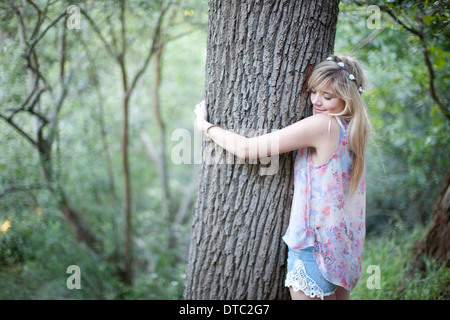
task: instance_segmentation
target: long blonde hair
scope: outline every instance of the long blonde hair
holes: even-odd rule
[[[365,169],[365,151],[372,128],[364,101],[362,97],[362,89],[366,84],[366,77],[360,64],[355,58],[346,56],[334,56],[316,66],[308,81],[308,89],[320,90],[330,85],[337,97],[345,101],[345,106],[343,111],[338,114],[331,114],[332,116],[344,118],[350,120],[348,130],[348,140],[349,148],[354,155],[352,164],[350,192],[353,194],[358,187]]]

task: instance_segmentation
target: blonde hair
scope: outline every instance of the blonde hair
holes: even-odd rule
[[[369,136],[372,130],[366,107],[360,91],[366,86],[366,77],[360,64],[355,58],[346,56],[334,56],[317,65],[314,70],[308,81],[308,89],[321,90],[330,85],[335,95],[346,103],[342,112],[330,115],[350,120],[348,130],[348,140],[349,148],[354,154],[351,171],[351,179],[350,192],[353,194],[358,187],[365,169],[365,149],[367,145]],[[350,80],[349,75],[353,75],[354,80]]]

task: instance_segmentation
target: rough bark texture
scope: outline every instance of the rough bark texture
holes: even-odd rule
[[[314,66],[333,51],[339,1],[302,1],[284,0],[262,1],[229,1],[211,0],[209,6],[209,27],[206,69],[206,101],[212,123],[219,123],[224,128],[250,137],[282,128],[301,119],[305,110],[310,108],[306,86],[306,80]],[[200,170],[198,193],[192,225],[189,257],[186,274],[185,299],[285,299],[290,296],[284,285],[287,250],[282,238],[288,224],[293,188],[293,153],[280,155],[278,159],[278,170],[272,175],[261,175],[260,168],[265,167],[277,168],[274,158],[269,166],[249,161],[238,163],[238,159],[225,155],[209,141],[203,143],[203,160],[212,154],[221,156],[222,163],[208,164],[203,163]]]
[[[425,236],[415,244],[414,249],[413,265],[418,268],[424,270],[425,268],[425,264],[421,257],[425,256],[429,259],[436,259],[444,263],[450,268],[450,171],[449,171],[444,182],[442,190],[434,209],[432,217]]]

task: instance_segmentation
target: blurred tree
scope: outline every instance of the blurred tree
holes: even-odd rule
[[[88,3],[80,8],[81,13],[87,20],[93,31],[97,35],[106,51],[118,67],[120,71],[122,90],[122,99],[121,103],[122,113],[121,153],[124,191],[123,213],[125,220],[124,269],[120,272],[125,283],[131,284],[133,277],[132,239],[133,235],[132,224],[132,200],[131,179],[129,161],[129,118],[130,100],[133,94],[137,94],[139,81],[143,78],[152,61],[155,65],[154,70],[154,81],[151,90],[151,104],[159,135],[159,140],[155,144],[151,137],[145,131],[141,131],[141,138],[149,153],[151,158],[155,165],[162,191],[162,208],[164,212],[168,212],[168,217],[170,228],[168,244],[168,250],[177,248],[176,228],[184,220],[192,191],[192,188],[187,188],[184,200],[177,202],[171,195],[168,182],[168,173],[166,155],[166,126],[161,114],[160,87],[162,79],[162,58],[165,46],[169,42],[180,38],[198,29],[199,22],[193,20],[188,23],[193,27],[178,33],[170,33],[172,27],[179,22],[178,17],[185,5],[191,11],[186,11],[190,15],[194,14],[193,8],[201,8],[188,1],[183,2],[160,0],[150,2],[146,1],[139,1],[129,2],[121,0],[117,4],[121,7],[114,11],[102,25],[96,17],[104,13],[96,11],[97,7],[90,7]],[[130,38],[135,38],[142,23],[133,16],[138,12],[154,13],[153,21],[149,21],[151,25],[151,36],[144,38],[145,53],[132,52],[131,42]],[[134,74],[130,76],[130,70],[134,70]],[[127,20],[134,20],[129,24]],[[178,261],[178,257],[173,260]]]
[[[450,174],[448,174],[444,182],[442,190],[434,209],[432,217],[427,229],[425,236],[415,244],[414,251],[413,264],[421,270],[425,270],[426,265],[423,259],[424,256],[430,259],[436,259],[444,263],[450,268]]]
[[[0,196],[15,191],[48,188],[58,200],[58,205],[74,230],[79,240],[97,252],[102,251],[104,243],[114,243],[113,256],[107,256],[114,264],[122,281],[131,285],[133,278],[133,223],[132,174],[129,163],[130,117],[131,99],[143,92],[141,101],[150,102],[161,138],[154,144],[149,134],[145,134],[145,141],[153,146],[155,166],[160,177],[163,199],[159,200],[163,207],[168,207],[168,221],[164,221],[170,228],[166,247],[175,252],[178,247],[175,229],[186,220],[194,188],[189,188],[180,200],[170,194],[166,161],[166,140],[165,125],[161,115],[160,86],[163,76],[161,68],[163,51],[167,43],[178,39],[202,27],[202,5],[197,5],[196,1],[139,1],[105,1],[47,1],[40,3],[7,1],[0,5],[0,39],[11,46],[3,50],[19,47],[23,58],[16,57],[20,67],[10,67],[11,73],[18,78],[22,72],[28,80],[23,87],[17,84],[21,81],[2,88],[2,96],[10,104],[0,111],[0,118],[23,137],[35,148],[40,159],[43,183],[23,184],[10,184],[3,188]],[[113,217],[113,234],[110,239],[104,234],[96,233],[105,228],[105,218],[115,213],[103,212],[97,221],[92,215],[96,204],[86,203],[82,213],[82,204],[75,205],[77,196],[69,193],[73,188],[72,181],[63,181],[61,172],[72,170],[67,164],[60,164],[63,157],[78,157],[77,147],[82,146],[80,128],[74,128],[72,137],[62,137],[73,143],[61,153],[60,130],[65,130],[64,125],[58,126],[73,112],[90,117],[95,108],[104,157],[106,166],[108,190],[108,205],[115,207],[123,202],[124,232],[117,233],[117,225]],[[116,82],[120,83],[121,98],[117,99],[122,110],[121,129],[121,163],[123,183],[117,188],[114,182],[114,172],[113,161],[108,143],[107,130],[115,136],[111,127],[120,127],[113,123],[105,124],[103,109],[105,102],[115,89]],[[88,187],[79,198],[88,198],[94,192],[93,198],[102,206],[97,188],[80,174],[80,180]],[[155,63],[153,90],[140,90],[153,81],[140,85],[152,63]],[[119,71],[119,80],[111,74],[111,62]],[[92,104],[93,108],[81,109],[80,104]],[[64,104],[68,105],[65,116],[60,116]],[[117,190],[123,190],[123,197],[117,196]],[[96,170],[95,164],[88,163],[91,170]],[[91,151],[95,149],[96,141],[92,141]],[[28,84],[30,93],[23,94]],[[30,128],[33,124],[36,128],[32,134]],[[82,165],[84,158],[75,161]],[[146,187],[153,183],[147,180]],[[126,240],[122,244],[122,234]],[[165,210],[161,216],[166,217]]]
[[[5,108],[7,113],[0,113],[0,117],[29,142],[38,153],[42,176],[48,189],[56,196],[59,207],[64,216],[70,224],[78,239],[94,250],[99,252],[101,245],[100,241],[84,222],[82,215],[73,207],[67,194],[57,178],[53,167],[52,154],[52,147],[57,136],[59,116],[68,93],[73,75],[80,61],[74,58],[68,71],[68,51],[70,47],[67,40],[65,20],[67,13],[65,6],[47,2],[45,6],[39,6],[31,0],[28,4],[19,5],[14,1],[6,1],[2,9],[5,14],[12,13],[17,21],[16,25],[19,32],[22,54],[28,73],[29,93],[23,98],[19,104]],[[57,40],[56,46],[59,48],[57,58],[53,57],[39,46],[40,42],[50,35],[54,36]],[[20,114],[25,114],[32,118],[34,125],[34,133],[29,133],[25,125],[15,118]],[[56,79],[52,74],[52,68],[59,68]],[[43,94],[49,94],[49,98],[43,101]],[[14,186],[14,188],[26,188],[26,186]],[[50,17],[56,13],[57,17]]]
[[[448,42],[450,38],[450,32],[448,27],[449,21],[448,17],[449,13],[448,1],[399,0],[389,1],[368,1],[348,0],[344,2],[348,2],[365,7],[374,6],[389,16],[397,24],[403,29],[418,38],[424,61],[428,71],[429,89],[430,95],[445,117],[450,121],[450,111],[448,103],[448,97],[443,92],[443,97],[441,97],[436,87],[436,76],[434,64],[445,66],[448,52]],[[432,51],[436,61],[432,63]],[[438,46],[442,50],[436,50]]]
[[[210,1],[208,47],[206,70],[206,102],[210,111],[210,121],[241,134],[251,135],[278,129],[300,120],[306,107],[310,108],[305,81],[315,65],[333,51],[339,1],[298,1],[278,0],[274,1]],[[289,297],[288,291],[284,286],[286,248],[281,238],[287,226],[291,198],[293,174],[293,153],[270,159],[270,168],[265,167],[263,159],[259,164],[229,162],[218,149],[212,150],[208,144],[203,153],[215,153],[214,164],[204,163],[201,167],[196,206],[192,224],[190,248],[184,297],[188,299],[284,299]]]
[[[129,158],[128,150],[129,146],[129,114],[130,100],[131,96],[135,90],[137,84],[147,69],[152,58],[159,55],[163,47],[161,40],[161,30],[164,18],[173,2],[157,1],[158,11],[159,13],[152,37],[149,38],[149,48],[140,66],[132,77],[129,76],[130,67],[129,63],[135,64],[137,61],[126,61],[129,44],[127,38],[129,34],[126,23],[127,9],[127,5],[125,0],[121,0],[119,13],[120,35],[117,39],[115,34],[111,32],[112,41],[107,41],[103,35],[100,28],[88,12],[88,10],[81,8],[81,12],[87,19],[101,40],[105,48],[120,68],[122,87],[122,114],[123,118],[122,127],[121,150],[124,193],[124,204],[123,209],[125,221],[124,268],[122,275],[125,283],[131,284],[133,280],[132,234],[132,194],[130,177]],[[163,188],[167,193],[167,187]]]

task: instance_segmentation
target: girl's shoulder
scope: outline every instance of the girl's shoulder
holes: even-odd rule
[[[277,131],[273,132],[271,139],[277,140],[278,153],[283,153],[305,147],[321,148],[328,138],[329,127],[331,130],[331,134],[334,135],[336,125],[330,125],[334,118],[328,114],[317,114],[303,119],[289,126]],[[269,139],[265,135],[263,141]]]
[[[305,118],[302,120],[306,120],[309,122],[314,123],[319,125],[322,124],[328,123],[328,121],[334,117],[327,113],[328,112],[322,112],[324,113],[319,113]]]
[[[335,116],[331,115],[327,112],[323,112],[323,113],[316,114],[308,117],[304,119],[308,124],[310,126],[318,133],[329,133],[332,126],[332,125],[337,124],[341,120]]]

